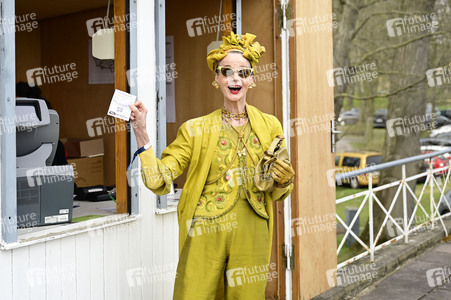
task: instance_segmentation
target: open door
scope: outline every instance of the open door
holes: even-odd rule
[[[274,115],[283,123],[281,69],[281,50],[278,25],[278,14],[273,13],[278,9],[278,1],[264,1],[255,6],[255,1],[229,0],[199,1],[194,5],[190,2],[179,0],[164,2],[156,7],[158,28],[157,32],[158,72],[165,71],[174,80],[172,90],[168,81],[158,82],[158,143],[158,154],[175,139],[179,127],[186,120],[205,115],[221,107],[223,103],[222,94],[212,87],[211,83],[214,79],[214,75],[208,68],[206,61],[207,49],[212,41],[221,40],[223,35],[228,35],[232,30],[236,33],[252,33],[256,35],[259,42],[266,47],[266,51],[256,68],[255,80],[257,87],[248,93],[247,102],[264,112]],[[284,202],[276,204],[274,208],[275,223],[270,271],[271,277],[268,282],[266,295],[268,299],[283,299],[285,295],[285,269],[283,265],[284,221]],[[183,187],[187,174],[183,174],[174,181],[178,189]],[[170,205],[169,201],[161,198],[158,205]],[[163,16],[162,6],[166,10]],[[178,76],[173,76],[175,71]]]

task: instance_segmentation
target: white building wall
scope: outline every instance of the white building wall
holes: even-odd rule
[[[146,299],[172,299],[175,270],[178,259],[178,230],[176,212],[156,216],[156,196],[144,187],[141,182],[139,189],[139,209],[141,218],[131,222],[95,230],[8,250],[0,250],[0,299],[33,300],[47,299],[52,300],[68,299],[91,300],[103,299],[107,300]],[[155,128],[155,79],[148,76],[156,72],[155,69],[154,1],[138,1],[138,46],[138,69],[147,71],[139,75],[138,99],[143,101],[148,108],[148,128],[154,146],[156,133]]]

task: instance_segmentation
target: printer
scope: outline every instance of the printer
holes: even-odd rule
[[[52,166],[59,138],[59,117],[56,111],[48,108],[45,99],[16,98],[16,151],[17,203],[17,224],[19,228],[49,225],[71,222],[72,218],[74,181],[74,171],[72,165]]]

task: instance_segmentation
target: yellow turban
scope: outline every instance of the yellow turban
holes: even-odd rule
[[[252,68],[254,68],[255,64],[258,63],[259,59],[264,52],[265,54],[265,48],[257,42],[252,43],[256,36],[252,34],[248,33],[241,35],[241,38],[237,38],[240,37],[232,32],[229,36],[223,36],[223,44],[218,48],[212,51],[208,54],[207,59],[208,66],[211,70],[215,72],[218,66],[218,62],[227,56],[227,52],[231,50],[237,50],[242,52],[243,56],[250,61]]]

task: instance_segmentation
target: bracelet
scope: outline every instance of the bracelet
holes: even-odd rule
[[[131,161],[129,165],[127,170],[130,170],[133,163],[135,159],[138,155],[151,147],[151,143],[150,141],[142,147],[140,148],[136,151],[135,152]]]

